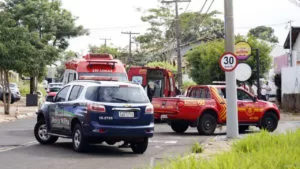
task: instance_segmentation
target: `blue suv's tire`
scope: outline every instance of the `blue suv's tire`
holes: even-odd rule
[[[135,142],[131,143],[131,148],[134,153],[139,154],[143,154],[146,150],[148,146],[148,138],[146,138],[141,142]]]
[[[58,138],[59,137],[55,136],[48,135],[47,128],[45,122],[42,120],[37,122],[34,128],[34,133],[35,137],[39,143],[44,144],[51,144],[55,143],[58,139]]]
[[[76,152],[82,152],[86,151],[87,143],[85,138],[84,137],[82,130],[82,128],[80,124],[76,124],[73,130],[72,140],[73,148]]]

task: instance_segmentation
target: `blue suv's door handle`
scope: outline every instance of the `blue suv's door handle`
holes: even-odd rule
[[[73,106],[74,108],[80,105],[78,104],[80,103],[74,103]]]

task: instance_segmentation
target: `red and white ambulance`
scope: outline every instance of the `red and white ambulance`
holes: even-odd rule
[[[66,68],[64,73],[63,82],[65,84],[75,80],[95,80],[120,81],[124,81],[124,82],[128,81],[128,79],[126,71],[124,65],[120,60],[116,59],[114,59],[112,55],[108,54],[88,54],[79,59],[75,59],[64,64]]]

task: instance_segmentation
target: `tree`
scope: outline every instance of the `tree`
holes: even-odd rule
[[[254,28],[253,28],[249,30],[248,36],[252,35],[253,36],[259,39],[271,42],[272,43],[278,43],[278,39],[274,34],[274,29],[270,27],[263,26],[259,26]]]
[[[36,50],[33,53],[24,71],[27,74],[31,77],[30,93],[36,92],[37,88],[37,84],[36,80],[38,76],[42,76],[47,64],[48,66],[55,62],[58,58],[60,52],[68,47],[68,38],[74,37],[88,33],[82,26],[76,26],[75,24],[76,18],[70,12],[66,10],[61,8],[61,2],[58,0],[5,0],[1,4],[1,10],[11,13],[14,19],[20,27],[27,27],[30,32],[35,36],[38,37],[33,44],[36,46]]]
[[[186,56],[188,63],[191,68],[189,73],[193,80],[198,84],[210,84],[214,81],[225,81],[225,74],[219,66],[218,62],[219,58],[224,51],[224,40],[216,40],[203,44],[202,44],[187,53]],[[237,36],[235,41],[247,41],[253,49],[259,48],[260,52],[260,75],[262,78],[264,74],[268,72],[271,66],[271,58],[270,54],[271,50],[271,46],[265,42],[261,41],[256,38],[252,36],[247,37]],[[253,72],[257,71],[256,70],[256,66],[255,53],[251,53],[253,54],[244,62],[249,64]],[[247,83],[252,84],[256,81],[257,77],[257,73],[252,73],[252,74],[249,80],[247,80]]]
[[[110,54],[115,58],[119,58],[121,55],[120,50],[119,48],[111,47],[103,45],[100,46],[100,47],[89,45],[89,52],[92,53],[106,53]]]
[[[215,80],[223,80],[225,79],[225,75],[223,71],[219,68],[218,60],[221,55],[224,51],[224,41],[222,40],[217,40],[209,42],[200,45],[187,53],[186,56],[190,69],[189,73],[193,80],[194,81],[198,84],[210,84]]]
[[[183,13],[179,16],[181,33],[181,42],[184,43],[188,43],[201,39],[223,39],[224,37],[224,22],[216,17],[214,17],[221,13],[217,11],[212,11],[212,12],[205,14],[201,14],[198,12],[189,12]],[[175,20],[171,25],[166,34],[167,38],[175,37],[176,28],[175,25]]]
[[[65,68],[65,64],[66,62],[77,58],[77,54],[73,51],[67,51],[60,53],[60,64],[61,65],[57,66],[56,70],[56,74],[55,75],[56,79],[58,79],[58,81],[62,81],[62,79],[64,74]]]
[[[32,44],[32,43],[36,38],[30,34],[26,27],[19,27],[15,21],[10,14],[4,11],[0,11],[0,61],[1,59],[0,66],[0,81],[2,88],[2,96],[4,104],[4,113],[9,115],[10,110],[11,96],[11,92],[9,86],[9,71],[11,70],[19,72],[22,72],[28,63],[27,61],[36,49]],[[8,90],[8,96],[6,94]]]
[[[167,62],[151,62],[149,63],[145,66],[152,67],[158,67],[169,70],[173,72],[173,74],[176,74],[177,72],[177,67],[176,67],[171,64]]]
[[[138,36],[137,35],[136,41],[140,44],[140,48],[148,53],[152,53],[152,54],[159,51],[163,49],[168,40],[165,35],[165,32],[170,25],[174,17],[172,14],[172,12],[168,6],[162,6],[158,8],[152,8],[147,11],[147,15],[141,17],[141,20],[150,24],[150,28],[148,28],[146,33],[142,35]]]
[[[147,14],[141,18],[143,22],[146,22],[150,24],[150,27],[146,33],[137,37],[137,41],[141,44],[141,49],[146,51],[145,54],[151,53],[152,60],[161,61],[167,61],[167,56],[166,51],[174,49],[175,35],[176,29],[174,17],[171,10],[168,6],[164,6],[159,8],[150,9]],[[201,14],[198,12],[188,12],[180,14],[179,19],[180,23],[181,35],[181,43],[191,43],[199,39],[210,40],[224,38],[224,22],[216,17],[221,12],[214,11],[205,14]]]

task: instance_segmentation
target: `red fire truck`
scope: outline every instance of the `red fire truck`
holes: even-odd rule
[[[108,54],[87,54],[80,59],[76,59],[68,62],[65,65],[66,68],[64,73],[63,82],[65,84],[74,80],[103,80],[124,81],[128,81],[128,79],[126,71],[124,65],[120,60],[114,59],[112,55]]]
[[[140,84],[146,89],[147,89],[149,83],[153,83],[155,86],[155,91],[153,97],[169,97],[176,96],[176,94],[174,76],[172,72],[166,69],[161,68],[157,67],[156,68],[152,67],[151,67],[132,66],[134,67],[130,67],[128,71],[128,75],[129,81]]]

